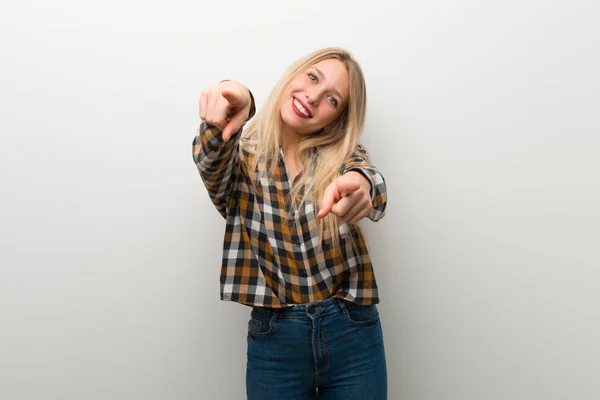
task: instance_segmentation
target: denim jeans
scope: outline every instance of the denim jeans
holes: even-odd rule
[[[331,299],[283,309],[253,307],[248,325],[248,337],[246,385],[248,400],[334,400],[383,400],[387,398],[387,373],[381,324],[376,306],[360,306],[343,300]]]

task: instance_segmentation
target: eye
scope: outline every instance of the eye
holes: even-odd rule
[[[333,107],[337,108],[338,103],[336,99],[334,97],[330,96],[328,96],[328,100]]]
[[[318,78],[312,73],[308,73],[309,79],[316,83],[317,81],[318,83]]]

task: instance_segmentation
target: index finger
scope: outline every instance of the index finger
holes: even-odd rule
[[[317,213],[317,218],[324,218],[331,210],[335,202],[335,197],[333,192],[334,188],[330,186],[326,189],[321,201],[321,208],[318,214]]]
[[[243,106],[244,104],[244,99],[243,95],[242,95],[236,91],[229,89],[225,89],[221,90],[221,96],[225,98],[229,103],[232,107],[236,107]]]

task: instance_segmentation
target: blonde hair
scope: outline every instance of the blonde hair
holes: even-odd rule
[[[304,137],[298,146],[297,154],[302,174],[290,193],[292,203],[300,207],[309,199],[318,208],[326,188],[339,176],[343,165],[354,153],[364,126],[366,110],[366,88],[363,74],[360,66],[347,51],[341,48],[325,48],[307,55],[290,66],[273,89],[266,103],[262,109],[247,126],[243,133],[243,139],[239,157],[248,161],[250,176],[256,176],[257,170],[259,178],[267,174],[273,176],[279,158],[280,144],[280,134],[284,125],[279,112],[282,97],[287,88],[294,79],[316,63],[328,59],[337,59],[345,65],[349,73],[349,95],[346,107],[337,118],[317,134]],[[334,246],[339,245],[339,218],[330,212],[319,225],[321,238],[332,238]],[[264,170],[258,166],[262,159],[266,161]],[[251,154],[251,158],[247,159],[244,153]],[[319,149],[315,157],[314,148]]]

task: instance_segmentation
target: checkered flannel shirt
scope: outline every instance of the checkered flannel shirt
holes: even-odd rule
[[[339,233],[340,245],[335,248],[330,241],[320,239],[315,205],[309,202],[296,210],[292,205],[288,195],[292,184],[286,171],[283,151],[280,152],[275,175],[252,184],[248,167],[239,157],[241,134],[241,129],[227,142],[223,142],[221,130],[203,121],[193,143],[193,158],[211,199],[218,211],[226,220],[220,281],[222,300],[235,301],[246,305],[279,308],[321,300],[332,297],[341,298],[362,305],[379,303],[378,290],[365,239],[359,226],[340,223]],[[341,166],[340,175],[352,170],[360,171],[371,182],[373,211],[368,217],[375,222],[385,215],[387,195],[384,177],[370,162],[366,149],[360,144],[352,157]],[[252,155],[245,151],[247,162],[251,162]]]

